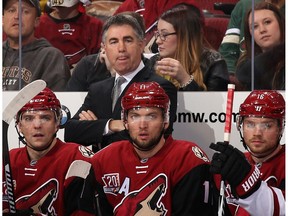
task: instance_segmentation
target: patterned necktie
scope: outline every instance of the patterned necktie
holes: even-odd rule
[[[122,76],[118,77],[112,90],[112,110],[114,110],[114,108],[119,96],[120,96],[121,92],[121,85],[127,80],[123,77]]]

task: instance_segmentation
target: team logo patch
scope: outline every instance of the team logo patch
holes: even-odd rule
[[[209,160],[200,148],[196,146],[193,146],[192,149],[193,153],[194,151],[195,156],[205,161],[205,162],[209,162]]]
[[[81,145],[77,148],[79,148],[79,150],[84,157],[91,158],[94,154],[92,150],[84,146]]]
[[[58,30],[62,35],[66,35],[66,34],[70,35],[74,35],[73,34],[75,31],[75,29],[72,29],[69,23],[65,23],[64,25],[63,23],[63,29],[58,29]]]
[[[111,173],[109,174],[105,174],[102,178],[103,181],[105,185],[103,188],[104,192],[116,195],[120,188],[120,182],[119,173]]]

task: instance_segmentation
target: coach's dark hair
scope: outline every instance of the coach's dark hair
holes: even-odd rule
[[[143,31],[143,27],[141,26],[136,18],[128,14],[124,14],[120,13],[110,17],[110,18],[107,19],[103,27],[102,34],[102,42],[104,42],[106,37],[106,34],[109,28],[114,25],[116,26],[129,25],[132,27],[136,35],[139,40],[143,41],[145,37],[145,31]]]
[[[145,29],[146,31],[145,22],[143,16],[136,12],[132,11],[124,11],[119,14],[131,16],[135,18],[139,24],[143,31],[144,36],[145,34]]]

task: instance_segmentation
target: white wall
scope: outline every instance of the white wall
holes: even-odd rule
[[[173,135],[175,139],[181,139],[193,141],[199,145],[208,155],[211,159],[213,152],[209,148],[209,144],[212,142],[223,141],[224,137],[224,132],[227,92],[178,92],[178,101],[177,120],[174,124],[174,133]],[[62,104],[69,108],[72,116],[74,115],[83,102],[87,92],[55,92]],[[10,149],[18,147],[18,136],[14,127],[15,123],[13,120],[9,127],[8,135],[9,145]],[[243,151],[244,149],[240,141],[240,137],[236,127],[235,121],[232,121],[232,125],[230,143],[236,147]],[[239,106],[250,92],[234,92],[233,113],[238,113]],[[3,109],[17,93],[18,92],[3,92]],[[190,122],[188,118],[194,116],[196,115],[204,117],[202,122],[195,122],[192,117]],[[58,137],[63,140],[64,131],[62,128],[58,133]],[[282,139],[283,144],[285,140],[285,134]],[[183,117],[184,113],[186,117],[186,123]],[[284,95],[284,91],[280,93]]]

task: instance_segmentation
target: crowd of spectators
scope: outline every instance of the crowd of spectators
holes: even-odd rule
[[[275,48],[269,47],[270,51],[260,54],[257,50],[253,55],[258,66],[251,72],[251,62],[243,63],[243,55],[251,56],[251,34],[249,30],[250,25],[247,13],[253,4],[248,0],[234,1],[235,6],[230,15],[224,15],[230,19],[223,41],[218,50],[213,47],[205,37],[205,20],[208,13],[211,20],[211,15],[199,1],[193,0],[162,1],[124,0],[111,16],[124,12],[135,12],[143,17],[138,19],[145,31],[146,46],[143,52],[143,59],[149,57],[151,61],[151,70],[171,81],[180,91],[226,91],[228,83],[234,83],[237,90],[264,89],[285,89],[285,63],[284,59],[285,33],[282,28],[285,24],[285,1],[281,0],[269,1],[264,1],[275,6],[274,13],[278,20],[281,34],[280,43]],[[35,22],[23,19],[23,30],[30,24],[31,34],[37,43],[41,41],[48,46],[59,49],[64,55],[66,62],[54,54],[49,54],[51,61],[47,60],[43,67],[39,67],[46,58],[47,49],[41,49],[41,53],[33,50],[28,52],[33,54],[27,58],[27,49],[25,36],[22,32],[22,42],[17,35],[17,31],[14,32],[13,40],[22,44],[22,50],[12,44],[11,35],[8,31],[8,21],[4,18],[3,37],[3,51],[4,55],[3,62],[3,90],[16,90],[36,79],[44,79],[50,88],[57,91],[87,91],[91,83],[98,82],[116,74],[110,66],[101,46],[103,20],[96,16],[86,14],[85,8],[92,5],[90,1],[79,0],[49,1],[40,1],[32,0],[27,2],[36,8],[37,14]],[[255,76],[269,77],[272,82],[264,85],[262,84],[263,78],[252,83],[250,78]],[[267,63],[266,59],[272,60],[267,65],[278,65],[274,68],[270,68],[265,73],[263,63]],[[29,59],[39,59],[36,68]],[[22,60],[21,65],[17,58],[18,52]],[[23,71],[20,73],[11,73],[17,69]],[[67,72],[67,63],[70,70],[70,76]],[[7,12],[6,3],[2,10]],[[249,40],[245,42],[244,33]],[[255,5],[263,1],[256,0]],[[266,31],[260,35],[266,34],[270,37]],[[41,74],[35,70],[41,69]],[[212,16],[219,17],[219,13]],[[60,77],[53,77],[54,73]],[[150,7],[153,10],[145,10]],[[22,82],[18,77],[22,77]],[[11,18],[17,20],[17,17]]]

